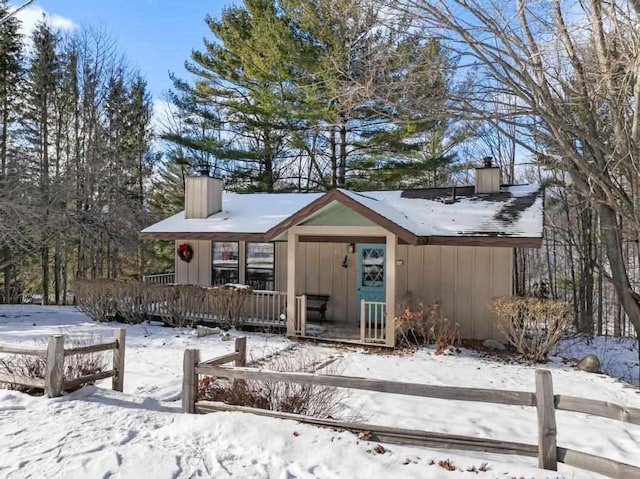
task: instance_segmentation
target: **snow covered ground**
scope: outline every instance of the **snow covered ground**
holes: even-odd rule
[[[111,392],[109,380],[57,399],[40,398],[0,389],[0,478],[53,477],[76,478],[187,478],[191,477],[240,478],[436,478],[470,477],[499,478],[587,478],[599,476],[561,465],[558,473],[535,469],[536,459],[388,445],[376,450],[377,443],[358,439],[355,435],[280,420],[237,413],[217,413],[204,416],[180,414],[180,396],[183,349],[200,348],[203,359],[231,352],[234,344],[216,336],[196,337],[191,330],[176,330],[154,325],[135,325],[127,328],[125,392]],[[457,356],[438,356],[425,349],[411,355],[369,353],[359,348],[337,348],[294,343],[278,335],[248,334],[249,354],[254,358],[301,353],[308,357],[338,358],[331,366],[342,374],[436,384],[534,391],[534,367],[506,363],[465,349]],[[350,407],[368,421],[379,424],[531,443],[536,443],[536,417],[533,408],[505,406],[426,399],[359,391],[350,394]],[[111,338],[116,324],[93,323],[74,308],[26,306],[0,306],[0,342],[31,345],[55,333],[86,338]],[[640,427],[572,413],[557,412],[559,445],[640,466]],[[640,390],[613,378],[574,370],[568,362],[555,357],[546,367],[552,370],[556,393],[606,400],[640,408]],[[609,340],[604,368],[624,376],[637,360],[637,350],[630,341],[622,347]],[[603,344],[582,345],[574,341],[560,346],[559,354],[603,352]],[[439,462],[448,459],[459,469],[452,473],[439,466]],[[477,467],[488,462],[487,472],[468,472],[466,468]]]

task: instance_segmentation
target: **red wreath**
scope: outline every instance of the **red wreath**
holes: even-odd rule
[[[178,246],[177,251],[179,258],[187,263],[190,262],[193,257],[193,250],[191,246],[187,243],[183,243]]]

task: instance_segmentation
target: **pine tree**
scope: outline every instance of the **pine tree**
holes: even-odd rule
[[[52,204],[54,200],[54,192],[51,187],[50,170],[51,153],[50,148],[52,140],[51,125],[55,91],[59,82],[59,58],[56,50],[58,41],[55,34],[43,20],[38,23],[33,34],[33,49],[28,72],[27,103],[28,110],[26,115],[28,138],[32,146],[35,171],[35,175],[38,179],[39,196],[36,203],[41,217],[41,260],[43,301],[45,305],[49,303],[50,271],[49,257],[50,249],[50,236],[53,231],[51,222]]]
[[[19,23],[14,17],[0,26],[0,230],[4,231],[0,235],[0,257],[3,264],[4,282],[4,288],[1,294],[6,302],[11,302],[13,296],[12,291],[12,284],[16,265],[14,260],[22,253],[20,242],[14,241],[15,228],[9,215],[11,205],[18,199],[16,186],[18,178],[16,126],[19,119],[20,105],[20,86],[24,69],[22,53],[23,44],[21,37],[18,33]],[[6,2],[0,4],[0,17],[4,17],[7,13]]]
[[[382,165],[393,166],[393,160],[414,157],[420,150],[420,134],[434,127],[433,112],[441,110],[446,97],[451,64],[436,41],[425,41],[405,31],[405,19],[399,19],[393,27],[384,26],[382,17],[373,4],[366,1],[329,0],[320,2],[309,0],[246,0],[243,5],[226,9],[219,20],[206,18],[215,40],[205,42],[205,51],[194,53],[186,69],[196,77],[194,83],[175,80],[174,102],[185,118],[179,129],[164,136],[168,140],[185,148],[191,162],[197,162],[197,151],[221,158],[227,184],[235,182],[239,188],[271,191],[276,188],[303,187],[299,177],[306,170],[306,184],[327,187],[348,185],[349,176],[361,181]],[[220,132],[216,138],[205,131],[217,128]]]
[[[175,80],[174,100],[178,108],[184,112],[186,131],[164,137],[190,150],[203,151],[222,160],[220,171],[226,178],[228,184],[235,184],[237,189],[273,191],[285,165],[284,159],[289,153],[289,134],[294,118],[291,113],[295,100],[292,96],[290,85],[293,75],[289,66],[298,48],[295,37],[273,1],[247,0],[243,7],[230,7],[224,11],[220,20],[207,17],[206,21],[214,37],[213,41],[205,41],[205,51],[195,51],[186,69],[198,79],[192,84]],[[207,130],[217,130],[217,134],[201,135]],[[190,157],[192,163],[198,158]]]

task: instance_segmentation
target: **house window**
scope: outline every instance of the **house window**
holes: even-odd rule
[[[239,242],[212,242],[212,285],[222,285],[228,283],[239,283]]]
[[[245,283],[250,286],[255,290],[275,290],[274,276],[275,256],[275,248],[273,243],[248,243],[246,245],[246,258]]]

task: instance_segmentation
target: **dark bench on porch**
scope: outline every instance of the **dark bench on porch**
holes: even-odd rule
[[[320,315],[322,321],[326,321],[327,304],[330,298],[330,295],[312,294],[306,294],[307,305],[306,308],[307,312],[318,312]]]

